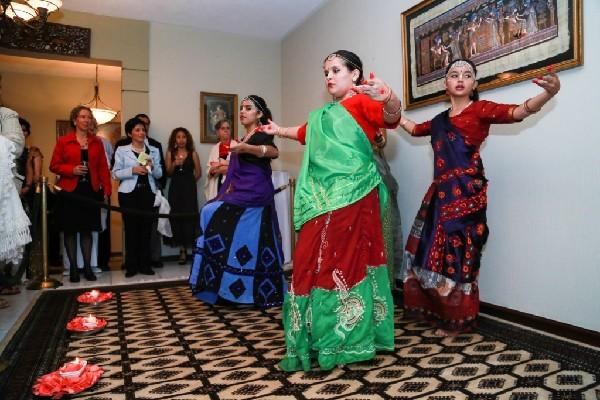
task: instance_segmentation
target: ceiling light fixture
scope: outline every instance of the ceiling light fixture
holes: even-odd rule
[[[94,90],[94,97],[88,102],[84,104],[86,106],[90,108],[94,117],[99,125],[109,122],[114,119],[114,118],[118,112],[112,109],[101,100],[99,94],[98,71],[98,65],[96,65],[96,70]]]
[[[0,16],[4,18],[9,18],[15,22],[29,27],[33,27],[30,23],[35,22],[39,25],[43,25],[47,20],[49,14],[58,10],[62,5],[62,0],[7,0],[0,0]]]

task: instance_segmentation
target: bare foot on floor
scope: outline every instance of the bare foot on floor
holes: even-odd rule
[[[445,337],[456,336],[461,333],[457,331],[456,331],[441,329],[441,328],[435,330],[434,335],[438,337]]]

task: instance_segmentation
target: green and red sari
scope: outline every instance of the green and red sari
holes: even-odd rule
[[[393,304],[386,264],[386,256],[382,232],[381,213],[387,201],[387,193],[374,162],[371,144],[364,130],[351,113],[341,103],[330,103],[311,113],[306,130],[306,147],[297,185],[294,212],[294,228],[300,231],[294,257],[293,278],[284,301],[283,318],[287,351],[280,365],[285,371],[310,370],[314,360],[324,371],[343,364],[372,359],[378,350],[394,350]],[[372,100],[366,98],[352,101],[363,102],[373,109]],[[384,125],[382,116],[370,123]]]

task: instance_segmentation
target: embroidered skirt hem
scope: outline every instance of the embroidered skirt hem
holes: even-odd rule
[[[287,350],[285,356],[279,365],[284,371],[310,370],[312,361],[316,360],[321,370],[328,370],[340,365],[373,359],[376,352],[381,350],[392,351],[394,347],[394,336],[393,305],[387,267],[383,265],[376,267],[367,267],[367,273],[364,279],[353,287],[347,289],[342,285],[333,290],[313,288],[308,296],[299,296],[291,292],[285,297],[283,309],[283,320]]]
[[[241,304],[252,304],[261,308],[280,306],[288,286],[282,270],[283,258],[280,234],[275,211],[273,206],[257,207],[243,207],[220,201],[204,205],[200,217],[200,226],[201,234],[197,240],[189,281],[194,297],[207,303],[214,304],[221,300]]]
[[[479,312],[479,294],[477,282],[471,282],[469,291],[462,290],[458,285],[449,290],[445,286],[426,288],[416,276],[409,276],[404,282],[403,288],[404,300],[404,308],[409,311],[417,313],[425,319],[429,320],[440,328],[455,331],[465,332],[470,330],[474,324]]]

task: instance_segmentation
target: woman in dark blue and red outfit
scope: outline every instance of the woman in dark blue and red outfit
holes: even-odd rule
[[[437,323],[436,335],[441,336],[467,331],[471,328],[479,310],[478,278],[482,248],[488,238],[488,228],[486,223],[487,181],[479,152],[481,145],[488,136],[490,125],[517,122],[535,113],[560,90],[560,80],[549,68],[549,74],[532,81],[543,88],[543,92],[521,104],[500,104],[478,99],[475,65],[470,60],[460,59],[452,62],[447,68],[444,83],[452,105],[449,109],[437,115],[433,120],[418,124],[403,117],[399,124],[412,136],[430,136],[434,154],[434,179],[425,196],[410,233],[406,247],[406,260],[402,273],[404,284],[404,306],[407,310],[422,312]]]

